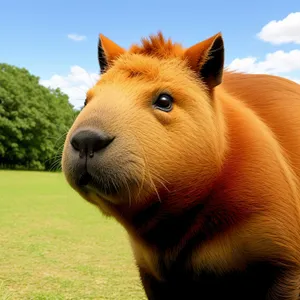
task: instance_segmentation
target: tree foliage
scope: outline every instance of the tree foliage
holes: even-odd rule
[[[68,101],[68,96],[64,94],[58,89],[49,89],[39,84],[39,78],[29,73],[26,69],[13,66],[6,64],[0,64],[0,165],[11,168],[20,167],[30,169],[41,169],[50,170],[55,161],[59,160],[65,135],[74,120],[77,113]]]

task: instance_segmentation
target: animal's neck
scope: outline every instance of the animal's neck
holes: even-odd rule
[[[220,231],[231,224],[232,217],[228,212],[224,212],[220,202],[220,207],[213,206],[214,201],[212,193],[213,189],[211,187],[207,192],[192,200],[192,195],[183,196],[179,199],[181,206],[175,209],[172,206],[174,199],[169,198],[167,194],[161,201],[151,201],[147,207],[144,207],[134,213],[130,210],[126,210],[122,207],[122,223],[128,231],[134,238],[139,240],[144,244],[156,250],[161,253],[169,253],[167,252],[177,253],[177,255],[184,255],[185,251],[190,248],[200,244],[206,240],[211,238]],[[182,203],[190,203],[186,207]]]
[[[177,211],[173,211],[169,209],[167,204],[163,202],[157,202],[153,204],[137,214],[130,220],[132,225],[134,226],[137,237],[143,240],[147,244],[154,247],[160,251],[172,250],[176,246],[184,244],[186,239],[191,238],[191,232],[197,224],[197,220],[199,220],[205,206],[204,199],[200,201],[195,202],[190,206]],[[184,198],[180,200],[184,202]]]

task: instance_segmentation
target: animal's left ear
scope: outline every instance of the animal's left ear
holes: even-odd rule
[[[112,62],[119,56],[127,51],[102,34],[101,33],[99,37],[98,50],[98,60],[100,68],[101,74],[103,74],[107,69]]]
[[[191,68],[197,73],[211,90],[222,82],[224,62],[224,46],[223,39],[221,33],[219,33],[199,43],[192,46],[185,51],[185,56],[189,63]]]

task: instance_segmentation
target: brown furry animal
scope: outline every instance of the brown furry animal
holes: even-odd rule
[[[224,53],[223,40],[220,33],[187,49],[165,38],[160,34],[142,40],[142,45],[134,45],[127,51],[101,34],[99,44],[99,59],[102,76],[98,83],[88,91],[85,106],[75,121],[67,136],[63,153],[63,171],[69,184],[85,199],[99,207],[104,214],[112,216],[125,227],[128,233],[142,282],[148,299],[255,299],[284,299],[299,300],[300,283],[300,85],[286,79],[267,75],[248,75],[224,71]]]

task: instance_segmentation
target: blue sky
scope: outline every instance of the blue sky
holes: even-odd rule
[[[70,72],[72,66],[77,66],[89,73],[98,73],[97,51],[98,35],[102,33],[124,47],[128,47],[131,43],[139,41],[141,37],[162,30],[165,35],[187,47],[221,31],[224,37],[227,65],[237,58],[255,57],[262,62],[268,54],[283,50],[283,54],[300,49],[300,42],[287,42],[279,44],[270,43],[258,38],[257,35],[267,23],[273,20],[282,20],[292,13],[299,12],[300,8],[299,0],[271,1],[253,1],[248,2],[238,1],[194,1],[190,0],[176,1],[160,1],[156,0],[148,1],[99,1],[59,1],[55,0],[49,1],[15,1],[11,0],[1,2],[0,21],[0,35],[1,39],[0,56],[0,61],[18,66],[27,68],[30,72],[44,80],[50,80],[54,74],[66,78]],[[86,37],[81,41],[75,41],[67,37],[70,33]],[[288,75],[300,79],[300,67],[291,71]],[[292,26],[300,26],[300,13],[298,24]],[[298,57],[298,52],[294,52],[294,57]]]

